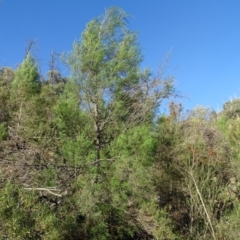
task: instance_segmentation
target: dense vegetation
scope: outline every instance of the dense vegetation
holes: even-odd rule
[[[207,108],[198,108],[184,114],[183,105],[170,101],[168,115],[159,114],[159,109],[163,100],[176,95],[172,79],[153,74],[150,69],[141,70],[142,57],[136,34],[127,28],[126,13],[118,8],[109,8],[104,15],[91,21],[87,26],[79,41],[75,42],[72,51],[62,57],[69,68],[72,75],[64,78],[53,64],[45,80],[40,74],[36,63],[29,50],[23,61],[16,70],[2,66],[0,73],[0,239],[167,239],[240,239],[240,181],[240,118],[240,100],[236,99],[225,103],[221,112],[217,113]]]

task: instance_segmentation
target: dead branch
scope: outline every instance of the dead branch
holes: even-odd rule
[[[62,195],[60,194],[55,193],[52,191],[57,191],[57,192],[61,190],[54,188],[56,187],[49,187],[47,188],[23,188],[26,190],[41,191],[45,191],[55,196],[62,197]]]

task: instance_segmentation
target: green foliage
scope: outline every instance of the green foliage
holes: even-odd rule
[[[58,172],[54,167],[50,167],[46,169],[45,169],[41,172],[42,184],[43,187],[55,187],[57,184],[57,178]]]
[[[82,35],[81,41],[74,43],[73,51],[67,55],[67,61],[71,69],[72,75],[75,80],[79,85],[80,99],[80,109],[87,113],[90,118],[88,121],[93,125],[94,130],[93,134],[96,139],[98,145],[106,145],[105,142],[109,141],[110,128],[118,122],[126,112],[123,102],[128,101],[126,93],[131,91],[139,81],[140,77],[139,71],[139,65],[142,59],[139,46],[136,38],[136,34],[128,30],[126,24],[126,20],[127,14],[119,8],[109,8],[104,15],[91,21],[87,26]],[[124,91],[126,96],[120,100],[120,95],[123,96]],[[99,149],[97,155],[99,155],[100,146],[98,146]]]
[[[14,79],[12,83],[13,88],[17,97],[22,97],[26,100],[33,95],[39,93],[40,91],[40,85],[38,69],[34,60],[31,56],[32,55],[28,54],[18,69],[16,70]]]
[[[239,229],[240,225],[239,216],[240,212],[239,211],[239,204],[238,204],[231,213],[224,216],[221,220],[218,226],[217,226],[219,230],[219,237],[223,238],[224,239],[238,239],[239,235]]]
[[[12,81],[12,79],[14,75],[13,71],[9,68],[4,68],[2,74],[0,74],[0,115],[0,124],[3,123],[8,123],[10,119],[10,112],[12,107],[9,100],[10,100],[10,86],[9,88],[10,83],[8,82]],[[1,130],[2,133],[3,130]],[[3,129],[2,127],[0,128]],[[3,135],[5,135],[4,133]]]
[[[142,159],[142,164],[148,166],[153,162],[153,157],[155,152],[156,146],[156,139],[151,132],[151,129],[147,126],[139,126],[131,128],[127,131],[122,133],[115,141],[110,147],[113,156],[117,156],[119,154],[124,157],[124,156],[128,157],[130,156],[140,158]]]
[[[63,157],[67,160],[69,164],[71,164],[75,166],[80,166],[84,167],[87,164],[91,164],[91,161],[94,159],[95,155],[94,147],[92,141],[89,141],[87,136],[83,134],[72,140],[66,140],[66,141],[62,146],[62,153]]]
[[[79,110],[80,101],[79,90],[80,92],[79,86],[74,82],[70,80],[70,81],[67,82],[63,92],[57,101],[55,106],[54,107],[55,117],[55,121],[59,131],[62,136],[73,138],[78,135],[81,130],[82,129],[83,129],[79,122],[83,122],[82,119],[81,113]]]
[[[7,183],[5,187],[1,190],[0,205],[1,225],[0,235],[5,238],[14,239],[61,239],[61,235],[58,230],[59,222],[54,214],[45,206],[40,202],[38,202],[37,196],[33,193],[27,192],[18,186],[11,183]]]
[[[238,99],[234,99],[232,100],[227,102],[223,105],[223,109],[222,114],[227,119],[232,119],[239,118],[240,110],[240,100]]]
[[[7,131],[6,124],[5,123],[1,123],[0,126],[0,141],[1,141],[7,137]]]
[[[20,136],[25,137],[30,134],[32,135],[32,129],[36,130],[36,126],[42,121],[37,119],[39,116],[38,111],[42,111],[41,103],[43,98],[39,101],[41,89],[41,85],[39,79],[39,75],[37,67],[33,58],[28,54],[19,67],[15,72],[14,78],[12,83],[12,87],[10,93],[10,97],[12,108],[11,117],[11,121],[10,123],[11,127],[15,129],[15,134]]]
[[[77,41],[74,45],[74,51],[69,57],[69,61],[74,73],[78,79],[83,85],[83,92],[85,88],[87,88],[93,91],[96,87],[104,89],[107,88],[113,91],[118,87],[115,85],[128,85],[133,81],[137,81],[136,74],[138,69],[138,65],[142,59],[140,54],[140,50],[136,41],[136,34],[128,30],[126,26],[126,20],[127,14],[119,8],[109,8],[104,15],[91,21],[87,26],[82,35],[82,40],[79,44]],[[78,77],[83,73],[88,74],[89,72],[90,76],[85,76]],[[89,79],[87,82],[85,78]]]

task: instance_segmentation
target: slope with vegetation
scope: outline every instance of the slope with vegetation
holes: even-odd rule
[[[240,124],[239,115],[240,103],[238,99],[226,103],[222,112],[216,113],[207,108],[199,107],[187,114],[183,110],[182,105],[171,102],[169,106],[169,115],[158,114],[163,100],[176,95],[172,79],[153,74],[150,69],[141,70],[142,56],[136,34],[127,28],[127,14],[119,8],[109,8],[104,15],[94,19],[88,24],[79,41],[75,42],[72,51],[63,56],[70,69],[72,76],[62,77],[58,69],[52,66],[45,80],[40,74],[37,65],[29,50],[23,61],[16,70],[2,66],[0,74],[0,239],[170,239],[239,239],[240,235],[239,205],[240,193],[239,173],[240,163],[239,138]]]

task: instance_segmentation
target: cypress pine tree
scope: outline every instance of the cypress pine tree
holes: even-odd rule
[[[28,54],[18,69],[16,70],[14,79],[12,83],[13,89],[15,93],[14,97],[21,98],[25,100],[27,100],[27,99],[35,94],[40,93],[41,86],[40,82],[40,78],[37,66],[35,62],[35,61],[30,54]]]
[[[107,10],[104,15],[91,21],[87,26],[80,41],[74,43],[73,51],[66,57],[70,66],[72,77],[79,86],[79,112],[85,116],[85,121],[78,122],[79,126],[76,125],[76,130],[82,128],[74,143],[68,142],[66,150],[67,159],[77,159],[82,167],[81,173],[77,178],[74,198],[81,214],[86,219],[84,228],[88,229],[90,238],[103,239],[112,239],[115,234],[121,239],[126,239],[140,229],[136,217],[139,213],[137,209],[146,203],[145,198],[147,194],[143,189],[148,187],[149,180],[148,172],[145,168],[150,166],[153,155],[154,141],[150,135],[143,136],[149,129],[144,118],[152,114],[161,99],[169,95],[172,89],[172,85],[170,81],[165,84],[159,79],[152,79],[149,70],[141,71],[140,66],[142,57],[136,34],[128,29],[126,19],[128,15],[121,9],[113,7]],[[149,154],[140,156],[139,146],[143,147]],[[127,212],[127,207],[132,206],[133,219]],[[70,121],[74,119],[77,108],[74,106]],[[155,191],[149,191],[149,196],[153,196]],[[71,129],[73,125],[71,124],[66,128]],[[125,174],[125,170],[130,172]],[[132,200],[134,204],[130,204]]]

